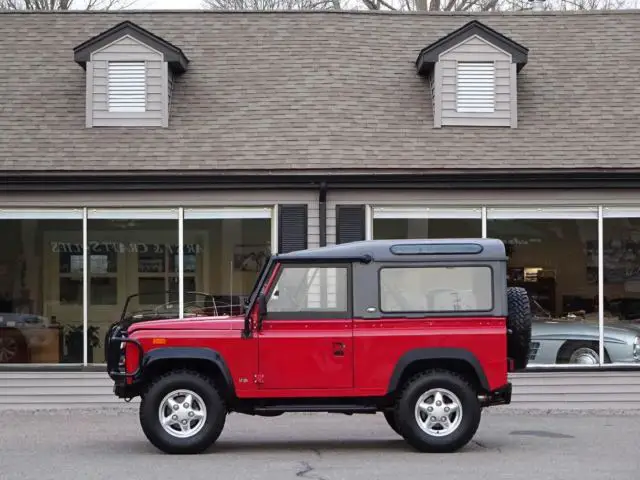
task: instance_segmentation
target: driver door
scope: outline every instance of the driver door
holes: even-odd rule
[[[267,311],[258,334],[259,350],[259,370],[262,375],[261,389],[294,389],[305,390],[346,389],[353,388],[353,339],[350,290],[351,266],[343,264],[332,265],[285,264],[281,266],[271,287],[266,293]]]

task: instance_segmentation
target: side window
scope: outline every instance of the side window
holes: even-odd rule
[[[349,303],[348,286],[349,270],[347,266],[333,266],[283,265],[274,286],[267,295],[267,319],[321,318],[332,319],[348,318],[349,313]]]
[[[487,312],[493,310],[493,296],[492,269],[487,266],[454,266],[450,267],[386,267],[381,269],[379,274],[380,288],[380,310],[384,313],[441,313],[464,312]]]

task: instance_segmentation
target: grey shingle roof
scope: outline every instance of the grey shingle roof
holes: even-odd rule
[[[640,168],[640,14],[637,10],[608,13],[471,15],[459,14],[139,12],[117,13],[0,13],[0,169],[5,171],[222,169],[226,170],[339,169],[415,169]],[[182,49],[190,60],[189,70],[176,82],[169,128],[84,128],[85,73],[73,60],[73,47],[127,18]],[[474,18],[529,48],[529,63],[519,74],[519,128],[433,128],[431,100],[427,83],[416,74],[414,61],[422,48]]]

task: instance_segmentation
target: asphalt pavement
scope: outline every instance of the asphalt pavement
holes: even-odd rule
[[[608,415],[580,412],[564,413],[487,410],[474,441],[463,450],[454,454],[417,454],[387,426],[382,415],[289,414],[274,418],[251,417],[232,414],[218,443],[206,453],[195,456],[171,456],[160,453],[148,443],[139,426],[135,406],[122,409],[0,412],[0,480],[17,480],[148,480],[176,479],[181,480],[288,480],[346,480],[465,479],[482,480],[513,479],[570,480],[635,478],[639,472],[640,412],[624,412]]]

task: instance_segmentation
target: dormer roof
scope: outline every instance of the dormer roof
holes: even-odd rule
[[[516,63],[518,72],[525,66],[528,60],[528,49],[522,45],[505,36],[477,20],[473,20],[434,42],[421,50],[416,61],[416,66],[419,74],[423,75],[430,71],[434,64],[439,58],[440,54],[447,51],[471,37],[477,36],[511,55],[512,62]]]
[[[126,36],[129,36],[145,44],[161,53],[171,69],[178,74],[186,71],[189,61],[180,48],[134,23],[130,21],[124,21],[111,28],[87,40],[74,48],[74,60],[85,69],[86,64],[90,59],[92,53]]]

